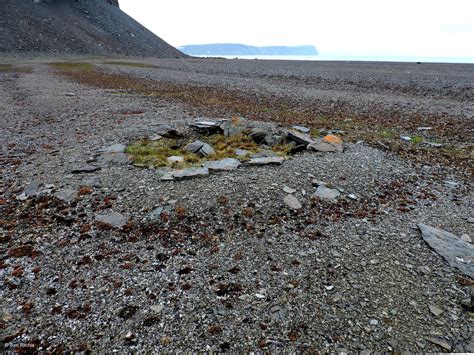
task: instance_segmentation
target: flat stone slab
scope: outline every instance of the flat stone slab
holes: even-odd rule
[[[54,194],[55,197],[65,202],[69,202],[73,200],[76,196],[76,190],[69,189],[65,189],[65,190],[58,191],[58,192]]]
[[[307,150],[311,151],[328,152],[343,152],[343,143],[341,139],[336,136],[330,135],[329,135],[325,137],[316,141],[315,141],[307,146]]]
[[[302,208],[302,204],[299,201],[294,195],[290,194],[284,198],[284,202],[289,208],[294,210],[298,210]]]
[[[109,225],[115,228],[119,228],[124,226],[127,223],[127,219],[121,214],[116,212],[112,212],[110,213],[105,215],[99,214],[95,214],[95,220]]]
[[[294,125],[296,126],[292,126],[292,130],[293,129],[300,132],[305,133],[310,133],[311,130],[309,128],[299,125]]]
[[[260,158],[254,158],[250,160],[249,160],[248,164],[252,166],[272,165],[280,165],[283,163],[284,159],[283,157],[262,157]]]
[[[296,130],[291,130],[289,131],[288,132],[288,138],[298,144],[302,144],[306,146],[314,142],[310,135],[307,134]]]
[[[103,148],[99,150],[99,153],[124,153],[126,148],[126,145],[117,143],[107,147]]]
[[[435,252],[442,256],[452,267],[456,268],[469,277],[474,278],[474,245],[462,240],[452,233],[420,223],[417,225],[421,232],[423,238]]]
[[[206,166],[201,168],[190,168],[166,172],[161,178],[162,181],[176,181],[190,179],[200,177],[208,176],[209,174],[209,170]]]
[[[241,164],[239,160],[238,159],[230,158],[226,158],[221,160],[215,161],[206,161],[203,166],[207,168],[211,171],[229,171],[236,170]]]
[[[320,198],[324,200],[333,200],[337,198],[340,194],[339,190],[329,188],[324,185],[319,185],[315,193],[314,192],[314,196]]]

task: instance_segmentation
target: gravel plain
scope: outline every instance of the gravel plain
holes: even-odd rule
[[[185,181],[161,182],[159,171],[111,161],[99,162],[93,159],[99,149],[118,143],[126,144],[171,129],[189,133],[189,124],[200,118],[229,118],[237,112],[199,106],[189,102],[81,85],[58,74],[42,59],[11,63],[32,69],[0,71],[0,102],[2,187],[0,193],[0,282],[2,350],[123,352],[134,351],[242,351],[336,352],[355,351],[474,352],[471,293],[473,280],[452,268],[424,242],[416,224],[423,223],[474,239],[472,171],[421,159],[414,160],[368,142],[347,140],[342,153],[299,152],[279,166],[253,167],[243,165],[238,170]],[[143,62],[153,67],[136,67],[95,63],[107,73],[126,75],[149,82],[209,88],[237,94],[255,102],[287,100],[303,107],[313,106],[316,114],[331,114],[371,117],[372,112],[392,123],[401,118],[397,129],[415,135],[409,118],[417,117],[416,125],[431,125],[438,139],[471,146],[474,114],[474,65],[213,60],[150,60]],[[315,180],[321,180],[342,193],[334,202],[314,198]],[[104,215],[119,213],[127,222],[117,228],[97,221],[97,214]],[[284,203],[287,186],[304,207],[294,212]],[[261,128],[283,123],[256,122]]]

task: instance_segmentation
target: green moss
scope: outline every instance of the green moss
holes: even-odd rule
[[[412,137],[411,138],[411,142],[415,144],[418,144],[423,142],[424,140],[424,138],[419,136],[414,136]]]
[[[237,134],[232,136],[216,135],[208,136],[201,139],[211,145],[216,153],[209,156],[202,158],[192,153],[187,152],[183,149],[177,147],[185,147],[185,143],[170,139],[162,139],[158,141],[141,140],[130,145],[126,148],[125,152],[131,156],[135,165],[147,167],[161,167],[184,168],[192,166],[200,166],[207,160],[219,160],[227,158],[236,158],[242,161],[248,160],[250,154],[262,151],[257,144],[244,134]],[[292,149],[290,144],[281,144],[273,147],[273,151],[280,156],[287,157]],[[184,158],[184,162],[180,163],[171,163],[166,159],[172,156],[180,156]],[[249,151],[249,155],[236,157],[235,149],[241,149]]]
[[[186,152],[176,147],[177,143],[175,140],[165,139],[157,141],[142,140],[128,146],[125,151],[126,153],[131,155],[132,159],[135,164],[144,166],[161,167],[165,166],[183,168],[201,163],[201,159],[197,155]],[[171,156],[181,156],[185,159],[183,163],[171,163],[166,159]]]
[[[81,62],[52,62],[54,63],[49,63],[49,65],[59,70],[64,71],[89,71],[93,69],[94,69],[94,67],[91,63]]]

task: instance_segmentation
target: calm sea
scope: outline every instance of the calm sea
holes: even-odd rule
[[[329,56],[325,55],[311,56],[306,56],[292,55],[288,56],[268,55],[239,55],[241,56],[232,55],[210,56],[202,55],[202,57],[221,57],[229,59],[250,59],[273,60],[295,60],[318,61],[375,61],[398,62],[418,62],[441,63],[467,63],[474,64],[474,57],[421,57],[385,56]]]

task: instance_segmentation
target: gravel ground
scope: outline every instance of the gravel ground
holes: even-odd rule
[[[129,164],[103,163],[98,170],[80,174],[72,171],[97,165],[90,160],[99,149],[115,143],[126,143],[172,128],[186,131],[189,123],[208,112],[167,100],[82,86],[53,73],[44,62],[28,61],[32,73],[0,72],[0,116],[2,133],[1,248],[0,272],[2,312],[0,322],[4,349],[63,351],[68,350],[121,351],[377,351],[474,352],[473,324],[468,311],[461,306],[469,296],[472,280],[454,270],[424,242],[415,224],[423,223],[474,239],[472,182],[452,166],[415,162],[364,143],[346,143],[344,153],[300,153],[276,167],[242,167],[235,171],[187,181],[161,182],[158,170],[137,168]],[[214,87],[273,96],[275,100],[287,98],[318,102],[327,111],[336,100],[356,115],[370,109],[370,102],[389,111],[420,115],[441,112],[472,129],[473,105],[473,66],[346,63],[314,63],[202,60],[153,60],[154,69],[110,66],[106,69],[152,80]],[[314,199],[313,179],[321,180],[343,192],[336,202]],[[122,214],[128,223],[118,229],[96,221],[94,215],[113,212]],[[283,203],[285,185],[294,189],[303,209],[294,212]],[[67,190],[76,193],[64,202]],[[151,212],[164,208],[160,218]]]

